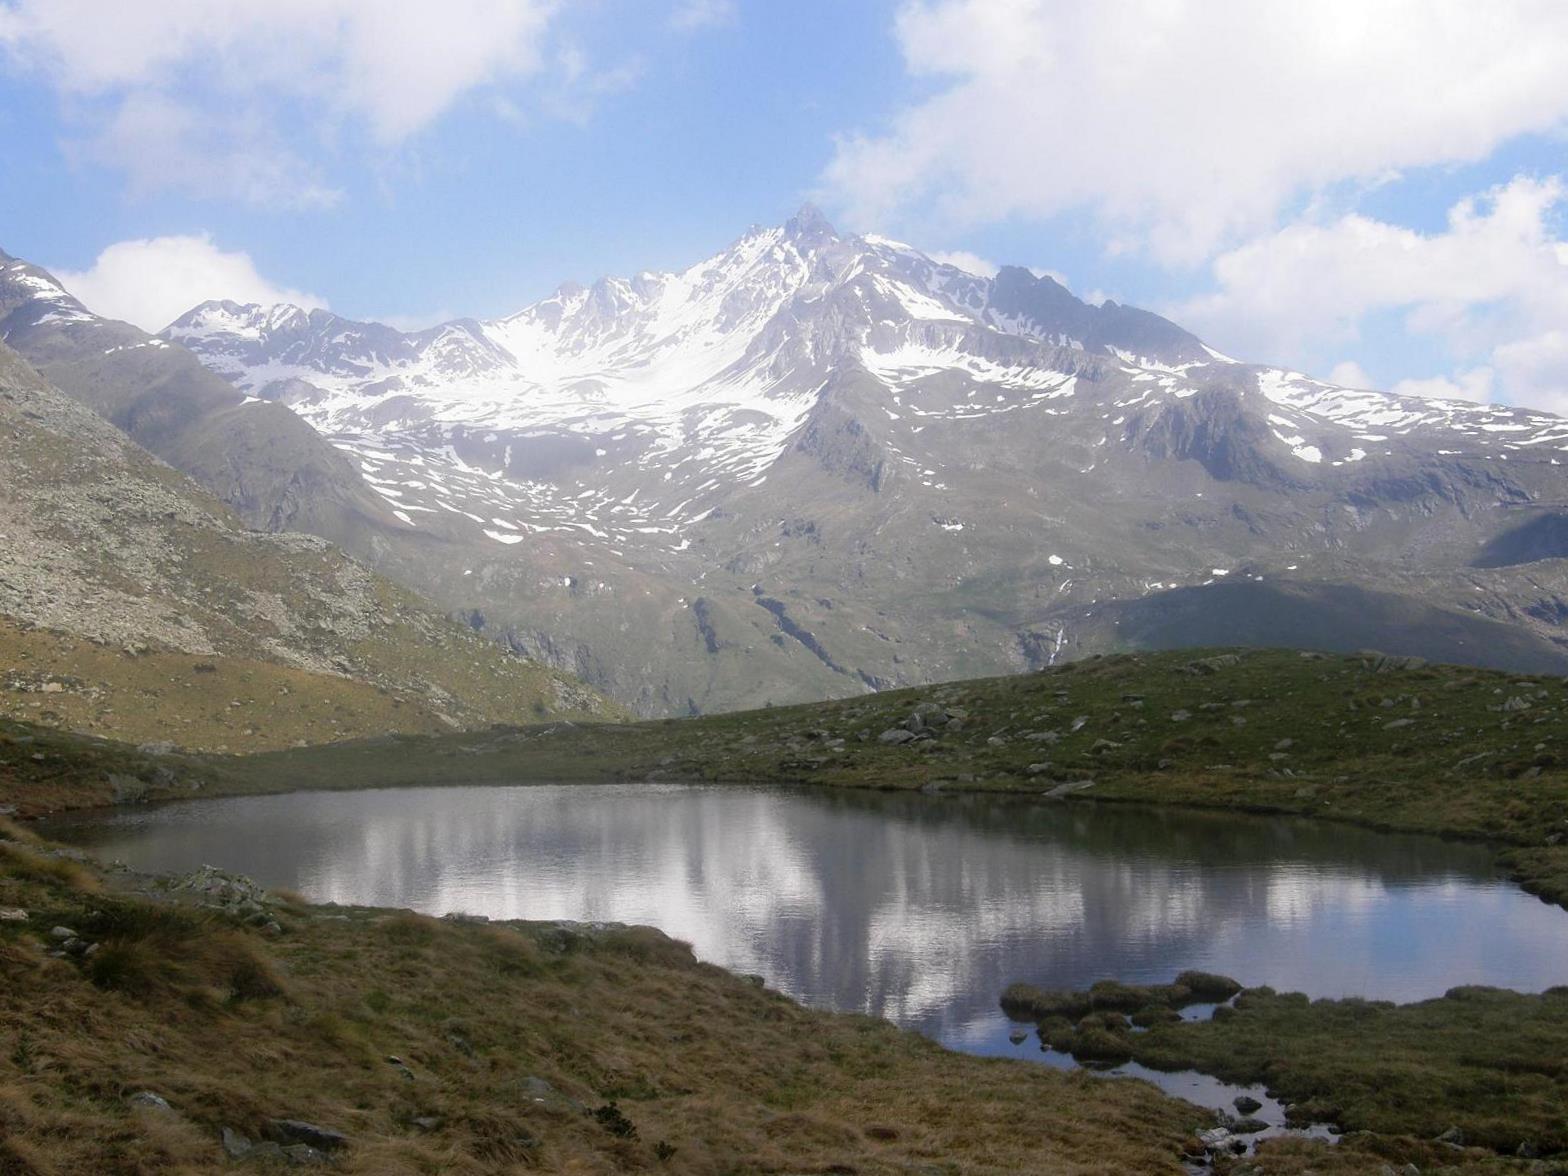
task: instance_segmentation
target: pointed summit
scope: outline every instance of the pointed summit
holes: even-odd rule
[[[838,233],[819,208],[807,201],[797,211],[783,226],[786,237],[792,240],[812,243],[838,239]]]

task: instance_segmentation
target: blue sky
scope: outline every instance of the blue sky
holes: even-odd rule
[[[95,308],[153,325],[168,309],[209,296],[298,296],[350,315],[416,325],[454,314],[506,314],[570,279],[688,265],[811,197],[843,227],[894,235],[928,251],[1052,269],[1083,296],[1126,300],[1171,314],[1225,352],[1380,388],[1568,408],[1568,141],[1568,11],[1544,0],[1324,0],[1307,7],[1230,0],[854,0],[580,0],[284,0],[244,9],[180,0],[108,6],[89,0],[0,0],[0,247],[55,269]]]

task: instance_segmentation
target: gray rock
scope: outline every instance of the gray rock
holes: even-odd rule
[[[1236,654],[1222,654],[1189,662],[1182,668],[1185,672],[1196,675],[1211,675],[1240,664],[1242,659]]]
[[[112,802],[116,804],[134,803],[145,799],[148,791],[148,786],[146,782],[137,777],[119,773],[110,773],[107,778],[112,788]]]
[[[1531,709],[1531,704],[1522,697],[1516,695],[1510,697],[1506,702],[1502,704],[1501,711],[1509,713],[1516,713]]]
[[[305,1121],[290,1119],[273,1119],[268,1121],[266,1133],[270,1139],[284,1146],[301,1143],[323,1151],[337,1150],[349,1144],[348,1137],[341,1132]]]
[[[252,1151],[254,1146],[250,1140],[240,1133],[226,1126],[221,1129],[221,1140],[224,1151],[233,1159],[243,1159]]]
[[[1262,1103],[1251,1096],[1243,1094],[1234,1099],[1233,1105],[1243,1116],[1249,1116],[1261,1109]]]
[[[1171,713],[1170,718],[1172,722],[1184,722],[1190,720],[1192,716],[1191,711],[1184,709],[1179,709]]]
[[[902,728],[891,728],[882,732],[878,737],[880,743],[892,745],[901,745],[915,740],[915,733]]]
[[[1061,783],[1041,794],[1044,799],[1061,799],[1075,792],[1092,787],[1096,781],[1090,779]]]
[[[54,926],[49,933],[49,938],[62,943],[79,938],[78,933],[71,929],[63,926]]]
[[[522,1094],[526,1103],[541,1107],[550,1107],[580,1113],[586,1109],[582,1103],[562,1093],[545,1080],[536,1076],[528,1076],[521,1082]]]
[[[132,1107],[160,1112],[172,1112],[172,1107],[162,1096],[150,1091],[140,1091],[130,1096],[127,1101]]]
[[[988,746],[997,747],[1002,747],[1007,745],[1007,741],[1004,737],[997,735],[993,735],[987,738],[986,742]]]
[[[1234,1134],[1241,1135],[1256,1134],[1267,1130],[1269,1125],[1262,1120],[1251,1117],[1245,1117],[1233,1121],[1230,1125],[1230,1129]]]
[[[1373,652],[1362,654],[1366,666],[1376,673],[1386,673],[1419,669],[1427,665],[1426,659],[1420,657],[1388,655]]]
[[[1198,1133],[1198,1139],[1206,1147],[1212,1149],[1224,1148],[1233,1135],[1226,1127],[1214,1127]]]
[[[1385,730],[1392,730],[1405,728],[1413,725],[1415,720],[1408,718],[1400,718],[1384,723],[1382,729]]]
[[[22,908],[0,908],[0,922],[22,922],[27,920],[29,916],[27,911]]]

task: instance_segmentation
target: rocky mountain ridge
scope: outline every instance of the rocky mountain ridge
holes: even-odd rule
[[[1354,648],[1372,638],[1396,652],[1525,668],[1567,667],[1562,468],[1568,421],[1547,414],[1346,389],[1217,354],[1180,326],[1136,308],[1086,305],[1055,282],[1012,267],[982,278],[884,238],[840,233],[809,207],[781,226],[750,230],[725,251],[682,272],[570,285],[515,315],[409,333],[297,308],[204,303],[162,333],[248,396],[289,406],[353,460],[393,522],[343,538],[353,551],[504,641],[580,674],[648,714],[726,709],[1035,667],[1108,647],[1181,644],[1236,617],[1230,641]]]
[[[48,386],[16,353],[0,343],[0,644],[7,669],[0,687],[0,712],[86,730],[200,746],[262,748],[390,729],[433,730],[536,719],[546,714],[614,716],[615,708],[564,676],[514,658],[342,554],[317,535],[253,531],[184,475],[147,453],[99,416]]]

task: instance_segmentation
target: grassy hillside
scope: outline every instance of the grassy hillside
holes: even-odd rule
[[[622,712],[566,675],[511,655],[313,536],[252,532],[218,501],[90,412],[59,394],[0,344],[0,666],[0,715],[113,737],[218,751],[260,750],[386,731],[430,732],[563,715],[615,718]]]
[[[884,788],[1017,791],[1299,813],[1385,827],[1492,839],[1515,848],[1511,858],[1527,884],[1559,901],[1568,897],[1568,687],[1568,681],[1367,656],[1305,655],[1290,651],[1198,650],[1095,658],[1032,675],[952,683],[819,704],[619,726],[555,724],[508,731],[344,745],[254,757],[228,765],[236,788],[257,789],[451,781],[644,779],[781,781]]]
[[[0,924],[5,967],[26,982],[0,1000],[12,1056],[0,1055],[0,1117],[17,1171],[70,1171],[89,1143],[122,1167],[204,1170],[223,1125],[259,1140],[272,1117],[306,1118],[351,1134],[346,1170],[808,1172],[1167,1171],[1195,1122],[1192,1110],[1139,1090],[949,1054],[882,1024],[806,1012],[691,958],[652,932],[567,937],[545,927],[456,925],[381,912],[271,906],[272,933],[202,914],[199,927],[118,908],[164,899],[157,887],[21,846],[0,844],[0,903],[29,909],[26,924]],[[16,724],[0,724],[0,798],[28,813],[128,797],[482,780],[737,779],[914,789],[984,789],[1301,812],[1380,825],[1493,838],[1508,846],[1527,882],[1562,902],[1568,789],[1558,761],[1568,683],[1381,658],[1304,657],[1294,652],[1204,651],[1096,659],[1031,676],[975,681],[811,706],[626,725],[558,722],[465,735],[397,736],[243,757],[166,755]],[[1251,989],[1219,1020],[1130,1032],[1126,986],[1114,986],[1119,1004],[1040,1005],[1043,1036],[1062,1048],[1268,1083],[1305,1117],[1337,1120],[1352,1131],[1336,1148],[1285,1140],[1217,1169],[1252,1176],[1401,1172],[1547,1172],[1563,1144],[1560,1052],[1568,1011],[1560,989],[1538,997],[1465,989],[1419,1005],[1317,1001]],[[48,957],[40,928],[75,921],[154,975],[101,984],[88,966]],[[156,1054],[107,1034],[83,1041],[76,1024],[163,1024]],[[149,1118],[124,1100],[145,1087],[171,1102],[174,1118]],[[527,1102],[530,1078],[573,1101]],[[233,1053],[243,1070],[214,1072],[209,1058]],[[1432,1140],[1452,1125],[1476,1148]],[[479,1048],[476,1059],[452,1050],[452,1032]]]

